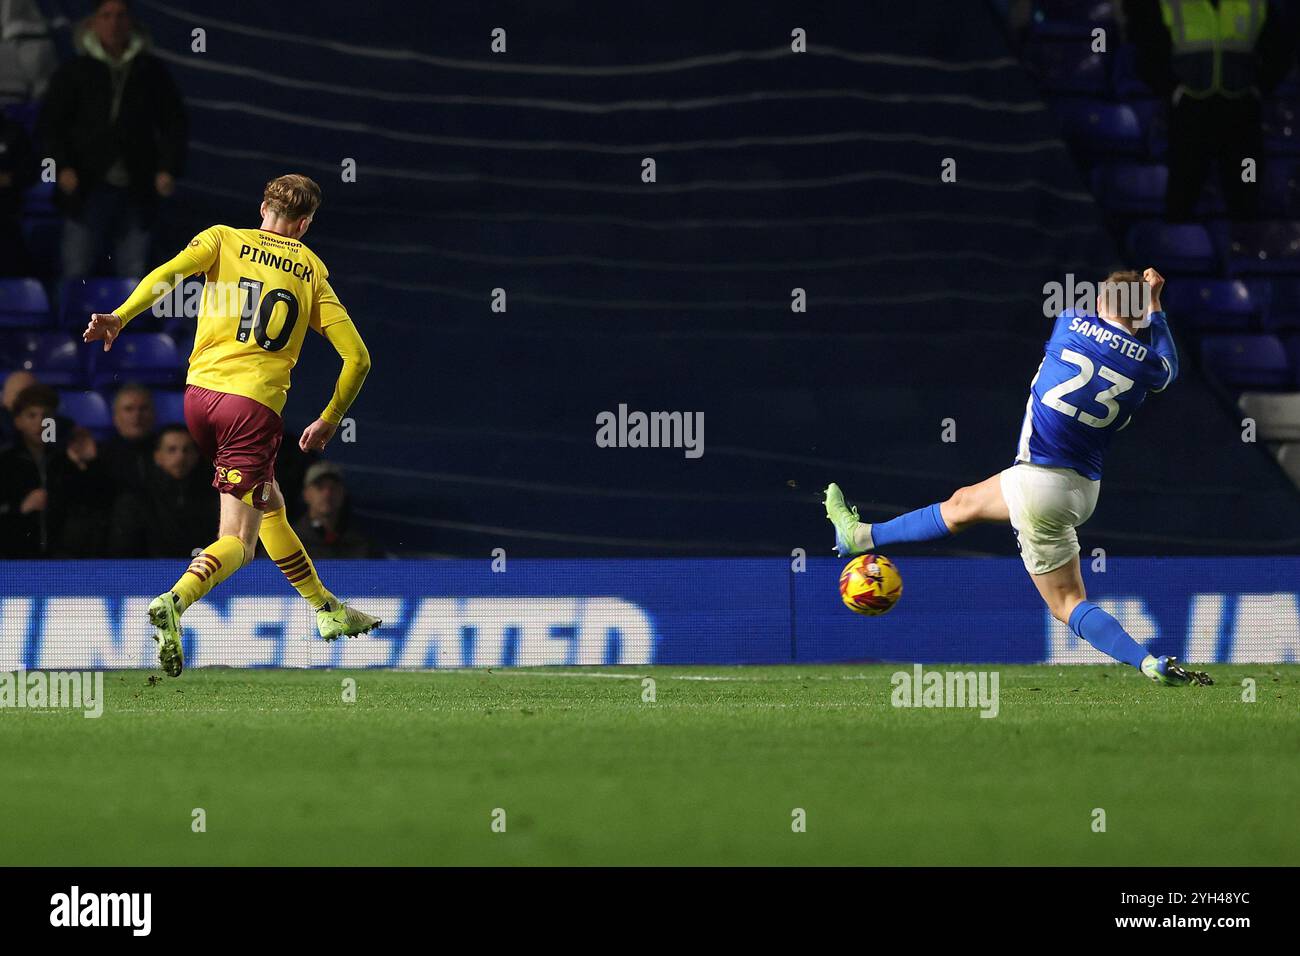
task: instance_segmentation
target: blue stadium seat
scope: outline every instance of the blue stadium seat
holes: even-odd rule
[[[1234,275],[1300,275],[1300,222],[1266,222],[1233,224],[1228,256],[1228,271]]]
[[[1300,219],[1300,159],[1278,155],[1273,155],[1265,158],[1261,174],[1262,208],[1281,218]]]
[[[1046,92],[1080,94],[1095,96],[1104,95],[1108,89],[1107,54],[1093,53],[1087,41],[1078,39],[1062,40],[1042,40],[1032,39],[1024,46],[1023,55],[1027,66]]]
[[[1032,36],[1067,38],[1089,38],[1093,28],[1100,26],[1110,31],[1116,24],[1116,3],[1111,0],[1035,0],[1028,29]]]
[[[1139,77],[1136,67],[1137,50],[1135,45],[1126,43],[1113,48],[1113,57],[1110,86],[1112,94],[1119,100],[1146,99],[1153,97],[1153,90]]]
[[[29,135],[33,133],[39,112],[39,103],[35,101],[22,101],[4,104],[3,110],[9,118],[23,126]]]
[[[51,217],[56,214],[53,203],[54,195],[54,183],[38,182],[26,191],[23,198],[22,213],[27,216],[36,216]]]
[[[158,390],[153,392],[153,399],[157,425],[178,424],[185,424],[184,409],[184,392],[172,390]]]
[[[0,371],[6,372],[19,368],[27,350],[26,345],[28,337],[33,333],[4,329],[0,329]]]
[[[1126,245],[1137,261],[1154,264],[1161,272],[1203,275],[1219,272],[1219,258],[1208,230],[1203,226],[1196,224],[1171,224],[1153,221],[1136,222],[1129,230]]]
[[[163,333],[146,333],[121,336],[108,353],[97,353],[93,370],[92,381],[95,387],[117,386],[131,382],[152,385],[171,385],[179,380],[184,361],[171,337]]]
[[[1283,341],[1276,336],[1267,334],[1209,336],[1201,341],[1201,356],[1205,369],[1223,384],[1233,389],[1275,389],[1288,387],[1295,381]]]
[[[0,279],[0,327],[27,329],[36,329],[48,327],[50,323],[50,305],[45,291],[39,281],[33,278],[15,278],[11,279]]]
[[[60,390],[60,412],[70,418],[76,423],[87,428],[99,438],[105,437],[112,431],[112,412],[106,400],[99,392],[80,390]]]
[[[1168,169],[1165,165],[1132,163],[1117,163],[1097,166],[1092,172],[1092,190],[1104,208],[1111,212],[1128,214],[1161,215],[1165,208],[1165,194],[1168,178]]]
[[[1147,137],[1136,111],[1127,104],[1090,100],[1057,100],[1054,106],[1062,124],[1063,136],[1075,149],[1088,156],[1131,157],[1145,156],[1148,151]]]
[[[78,386],[84,384],[85,378],[82,352],[77,341],[67,333],[46,331],[22,333],[11,340],[7,347],[13,368],[31,371],[45,384],[56,386]]]
[[[1283,338],[1283,345],[1289,361],[1292,375],[1291,383],[1292,387],[1300,388],[1300,334],[1293,334]]]
[[[1263,318],[1263,327],[1270,331],[1300,330],[1300,279],[1276,279],[1271,283],[1269,304]]]
[[[1103,164],[1094,168],[1092,178],[1093,191],[1105,209],[1109,212],[1121,215],[1163,216],[1166,208],[1165,193],[1168,180],[1168,167],[1162,164],[1134,163]],[[1197,217],[1220,217],[1224,211],[1222,195],[1216,180],[1210,178],[1204,185],[1196,207]]]
[[[1161,298],[1173,322],[1178,325],[1186,324],[1209,331],[1226,331],[1247,330],[1265,312],[1267,290],[1240,280],[1200,279],[1172,283]]]
[[[1300,60],[1292,67],[1273,92],[1274,97],[1291,98],[1300,98]]]
[[[59,323],[61,327],[76,329],[84,328],[90,314],[97,312],[105,313],[110,312],[122,303],[134,289],[139,280],[119,278],[90,278],[64,281]],[[149,319],[150,315],[141,315],[140,319]],[[132,330],[138,328],[133,319]]]
[[[1143,131],[1147,159],[1158,162],[1166,161],[1168,149],[1168,106],[1163,100],[1152,98],[1131,100],[1128,104],[1133,110]]]
[[[1293,98],[1278,97],[1266,101],[1263,107],[1262,121],[1266,153],[1274,154],[1300,155],[1300,96]]]
[[[187,354],[192,346],[196,330],[196,319],[187,317],[171,317],[161,320],[162,331],[171,336],[181,350]]]

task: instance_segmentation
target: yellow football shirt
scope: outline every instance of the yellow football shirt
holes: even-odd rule
[[[285,405],[292,370],[298,359],[308,327],[322,333],[335,324],[350,322],[349,315],[330,286],[326,266],[302,242],[259,229],[215,225],[198,234],[184,251],[154,272],[175,283],[174,277],[202,273],[206,276],[186,383],[251,398],[280,413]],[[116,313],[126,322],[151,305],[158,292],[149,290],[151,274]]]

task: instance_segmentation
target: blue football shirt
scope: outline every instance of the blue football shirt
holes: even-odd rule
[[[1113,435],[1127,425],[1149,392],[1161,392],[1173,380],[1174,368],[1149,344],[1144,343],[1118,325],[1068,309],[1057,318],[1040,367],[1032,382],[1015,461],[1054,467],[1068,467],[1091,479],[1100,479],[1103,459]],[[1152,324],[1165,328],[1164,313],[1154,313]]]

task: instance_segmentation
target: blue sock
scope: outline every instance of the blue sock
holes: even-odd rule
[[[1114,617],[1094,603],[1084,601],[1079,604],[1070,615],[1068,626],[1072,633],[1081,638],[1106,655],[1139,669],[1148,652],[1128,634]]]
[[[940,512],[940,505],[936,503],[900,516],[885,522],[873,524],[871,529],[873,546],[877,548],[883,548],[894,544],[935,540],[948,537],[951,533],[943,519]]]

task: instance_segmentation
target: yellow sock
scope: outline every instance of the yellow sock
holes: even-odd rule
[[[290,583],[315,610],[327,604],[329,594],[317,574],[313,564],[300,539],[287,520],[284,507],[264,513],[259,536],[268,556],[274,561]]]
[[[237,536],[229,535],[220,538],[193,559],[186,571],[171,589],[180,599],[180,607],[182,611],[204,596],[241,567],[245,559],[244,546]]]

